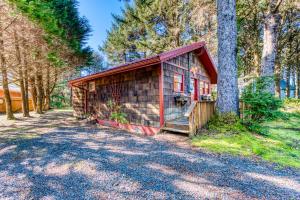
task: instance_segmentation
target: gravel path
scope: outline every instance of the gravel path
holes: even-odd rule
[[[78,122],[71,117],[71,113],[67,111],[52,111],[40,117],[36,116],[25,120],[21,118],[13,123],[7,122],[0,115],[0,199],[114,199],[244,199],[300,199],[300,172],[292,169],[277,169],[272,165],[241,158],[207,153],[191,148],[187,137],[164,134],[153,137],[144,137],[131,134],[121,131]]]

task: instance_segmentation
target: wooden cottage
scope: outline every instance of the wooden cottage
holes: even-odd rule
[[[21,112],[22,110],[22,102],[21,91],[13,88],[9,88],[11,100],[12,106],[12,111],[15,112]],[[6,107],[4,95],[4,91],[2,87],[0,87],[0,113],[5,113],[6,111]],[[33,105],[32,100],[33,99],[29,98],[29,108],[31,112],[33,109]]]
[[[217,83],[217,71],[206,47],[204,42],[193,43],[193,44],[159,54],[154,56],[128,63],[91,75],[70,81],[69,84],[72,89],[72,98],[74,111],[74,115],[79,118],[83,118],[92,115],[97,118],[98,122],[103,125],[116,127],[126,129],[131,132],[142,133],[148,135],[152,135],[163,129],[185,133],[193,133],[200,127],[206,123],[214,110],[214,103],[210,99],[212,85]],[[126,114],[127,123],[122,124],[111,120],[110,115],[111,111],[108,104],[109,100],[121,106],[122,113]]]

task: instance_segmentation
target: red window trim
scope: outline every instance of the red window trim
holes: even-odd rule
[[[179,92],[183,93],[184,91],[184,75],[179,73],[174,73],[173,86],[174,93],[175,92]],[[181,87],[180,91],[177,90],[177,88],[175,88],[175,76],[178,75],[182,76],[182,80]]]
[[[203,82],[202,95],[209,95],[211,92],[211,83],[209,81],[201,80]],[[207,89],[206,87],[207,84]]]
[[[208,85],[207,90],[207,94],[209,95],[211,93],[210,89],[211,85],[210,82],[207,82]]]

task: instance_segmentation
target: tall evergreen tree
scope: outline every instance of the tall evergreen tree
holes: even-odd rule
[[[267,89],[269,93],[275,94],[275,83],[274,79],[275,71],[275,63],[277,51],[277,45],[278,39],[277,41],[278,33],[278,27],[280,18],[279,9],[280,4],[281,6],[282,0],[270,0],[266,13],[264,15],[264,20],[263,24],[264,28],[263,49],[262,53],[261,74],[262,77],[268,77],[270,78],[268,87]]]
[[[5,94],[5,99],[7,111],[6,111],[8,118],[13,119],[11,102],[9,94],[9,84],[13,83],[20,86],[22,93],[23,108],[24,116],[29,116],[28,113],[29,106],[28,101],[28,90],[30,90],[34,105],[35,110],[40,113],[49,108],[50,96],[59,78],[62,77],[63,72],[72,71],[76,66],[81,65],[91,58],[91,51],[89,47],[86,47],[86,40],[89,35],[91,29],[87,21],[84,17],[80,17],[77,7],[77,0],[45,0],[41,1],[29,0],[24,1],[20,0],[1,0],[0,10],[3,24],[3,29],[0,36],[2,60],[1,65],[2,84]]]
[[[227,0],[229,1],[218,0],[217,3],[218,25],[218,93],[217,108],[219,112],[224,113],[233,112],[237,114],[239,109],[238,92],[238,82],[237,63],[236,59],[237,51],[237,36],[236,13],[236,4],[235,0]]]

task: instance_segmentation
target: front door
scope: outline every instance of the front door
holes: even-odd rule
[[[197,101],[198,99],[198,80],[194,78],[192,78],[191,81],[191,92],[192,100]]]

